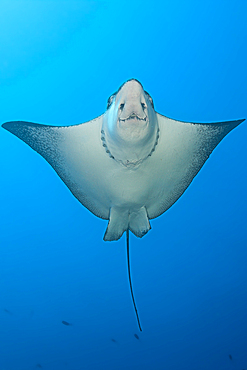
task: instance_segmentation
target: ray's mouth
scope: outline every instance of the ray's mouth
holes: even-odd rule
[[[137,120],[146,122],[147,118],[147,116],[143,117],[138,116],[136,113],[134,113],[130,114],[128,117],[124,118],[120,118],[119,116],[119,121],[125,122],[126,121],[135,119]]]

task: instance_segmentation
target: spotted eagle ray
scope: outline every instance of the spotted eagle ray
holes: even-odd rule
[[[69,126],[52,126],[20,121],[14,121],[5,123],[1,126],[21,139],[42,156],[54,169],[78,201],[95,215],[109,221],[104,237],[105,241],[118,240],[126,231],[128,272],[131,295],[140,331],[142,330],[132,288],[129,251],[129,230],[138,237],[143,237],[151,228],[149,220],[158,217],[171,207],[185,191],[219,142],[233,129],[245,119],[224,122],[210,123],[191,123],[174,120],[155,112],[152,98],[143,88],[142,84],[134,78],[124,83],[108,100],[106,112],[98,117],[85,123]]]

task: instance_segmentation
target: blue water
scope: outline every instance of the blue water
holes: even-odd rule
[[[246,216],[247,161],[246,144],[247,124],[243,123],[229,134],[219,145],[186,192],[172,208],[156,220],[151,221],[152,229],[142,240],[131,235],[131,262],[134,291],[143,329],[139,333],[128,284],[125,237],[117,242],[105,243],[102,239],[108,222],[95,217],[74,198],[52,168],[36,153],[7,131],[0,129],[1,208],[0,213],[0,370],[63,369],[105,369],[210,370],[247,369],[247,239]],[[239,0],[169,1],[28,1],[0,0],[0,122],[19,120],[56,125],[70,125],[91,120],[105,111],[107,99],[128,78],[137,78],[153,98],[156,111],[171,118],[192,122],[211,122],[247,118],[247,2]],[[63,320],[73,325],[62,325]]]

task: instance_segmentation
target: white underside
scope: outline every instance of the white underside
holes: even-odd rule
[[[140,237],[150,230],[149,219],[157,217],[167,210],[184,192],[209,156],[212,151],[224,136],[239,123],[234,122],[209,124],[192,124],[172,120],[157,114],[159,129],[159,140],[154,152],[139,165],[128,167],[109,157],[102,145],[101,134],[103,115],[93,120],[83,124],[65,127],[56,127],[24,123],[7,123],[4,128],[18,136],[44,157],[53,167],[77,199],[94,214],[99,217],[110,220],[104,240],[117,240],[128,227],[136,235]]]

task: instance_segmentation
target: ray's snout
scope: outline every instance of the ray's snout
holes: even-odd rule
[[[123,88],[123,93],[118,104],[118,113],[119,119],[123,120],[132,119],[136,119],[145,120],[147,116],[147,106],[146,101],[144,96],[144,92],[141,85],[135,81],[132,81],[128,83],[129,90],[125,91]]]

